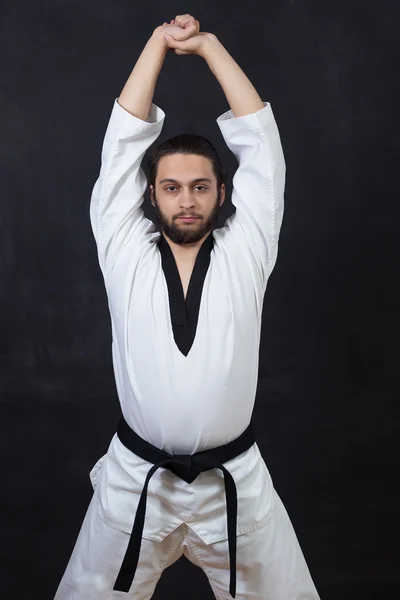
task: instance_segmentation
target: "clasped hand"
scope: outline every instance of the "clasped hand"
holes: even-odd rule
[[[189,14],[175,16],[170,23],[164,22],[161,26],[156,29],[157,34],[162,37],[167,46],[177,54],[181,55],[188,54],[194,54],[201,55],[205,44],[211,37],[216,37],[212,34],[205,32],[200,32],[200,26],[199,21]]]

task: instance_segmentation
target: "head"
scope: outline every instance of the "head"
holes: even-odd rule
[[[150,179],[150,198],[155,211],[157,220],[162,230],[174,243],[184,245],[197,243],[203,238],[215,227],[220,209],[225,199],[225,186],[226,174],[221,164],[216,150],[209,140],[201,136],[187,134],[183,134],[167,140],[153,150],[149,161]],[[184,216],[197,218],[192,222],[181,220]]]

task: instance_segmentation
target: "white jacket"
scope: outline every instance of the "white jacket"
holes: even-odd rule
[[[258,360],[263,300],[268,280],[276,261],[284,207],[285,163],[278,129],[269,103],[256,113],[236,118],[230,110],[216,120],[226,143],[240,164],[233,178],[232,202],[237,209],[221,229],[214,230],[209,265],[201,283],[201,298],[194,341],[187,356],[180,351],[175,341],[171,317],[171,305],[184,306],[184,298],[171,298],[158,244],[160,234],[152,222],[145,217],[142,208],[147,181],[141,165],[145,152],[161,133],[165,117],[161,108],[153,104],[147,122],[127,113],[115,100],[103,145],[100,175],[94,186],[90,207],[90,217],[109,304],[112,328],[112,356],[117,389],[124,417],[135,432],[150,443],[170,453],[188,454],[225,444],[239,436],[250,423],[257,389]],[[166,469],[159,469],[150,480],[143,537],[159,541],[184,521],[208,544],[227,538],[224,477],[218,469],[203,473],[190,485]],[[130,533],[143,483],[151,465],[126,449],[115,435],[105,456],[98,461],[90,476],[99,496],[102,518],[111,526]],[[248,451],[225,464],[234,477],[238,494],[238,535],[263,526],[268,517],[273,482],[258,447],[255,443]]]

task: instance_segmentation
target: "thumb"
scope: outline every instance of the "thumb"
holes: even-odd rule
[[[173,37],[169,35],[165,34],[164,37],[170,49],[186,51],[188,47],[188,42],[190,42],[190,40],[186,40],[180,41],[177,40]]]
[[[168,45],[171,49],[179,49],[180,45],[180,43],[171,36],[169,35],[164,35],[164,37]]]

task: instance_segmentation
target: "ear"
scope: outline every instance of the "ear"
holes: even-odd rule
[[[225,184],[221,184],[220,189],[220,205],[221,207],[224,202],[226,197],[226,189]]]
[[[154,208],[154,189],[153,185],[151,185],[149,186],[150,194],[150,199],[151,203],[153,206]]]

